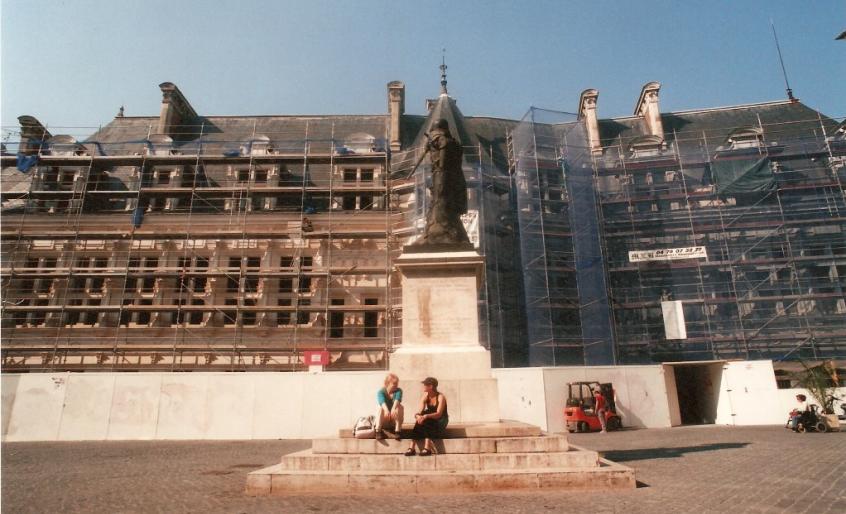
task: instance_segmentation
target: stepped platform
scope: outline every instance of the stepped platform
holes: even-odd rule
[[[580,490],[596,490],[631,489],[635,487],[634,470],[603,459],[597,452],[570,446],[565,435],[545,435],[538,427],[514,422],[458,425],[448,428],[447,437],[436,442],[436,454],[428,457],[402,455],[408,445],[407,432],[412,426],[403,427],[404,440],[354,439],[350,430],[341,430],[338,438],[315,438],[311,449],[283,456],[278,464],[249,473],[245,492],[250,495],[323,494],[375,493],[385,491],[412,493],[490,491],[508,489],[533,489],[550,488]]]

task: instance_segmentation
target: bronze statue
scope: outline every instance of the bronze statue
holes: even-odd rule
[[[433,126],[431,135],[427,134],[428,141],[424,152],[419,159],[415,168],[421,163],[426,154],[430,155],[432,171],[431,201],[427,214],[425,230],[422,236],[411,246],[444,245],[469,245],[469,239],[460,217],[467,212],[467,187],[462,168],[462,149],[460,144],[451,134],[447,120],[439,119]]]

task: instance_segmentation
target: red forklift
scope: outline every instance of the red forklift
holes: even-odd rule
[[[595,410],[594,392],[599,390],[605,400],[605,415],[607,431],[622,429],[622,421],[616,410],[615,394],[612,383],[586,382],[568,383],[568,397],[564,411],[566,425],[569,432],[591,432],[601,430],[601,425]]]

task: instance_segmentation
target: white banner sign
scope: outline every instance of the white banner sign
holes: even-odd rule
[[[662,301],[661,304],[663,317],[665,328],[665,336],[667,340],[685,339],[687,338],[683,306],[681,301]]]
[[[629,261],[631,262],[662,261],[699,258],[707,258],[706,250],[704,246],[699,246],[695,247],[674,248],[640,251],[629,251]]]

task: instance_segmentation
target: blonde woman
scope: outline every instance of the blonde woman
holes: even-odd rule
[[[384,387],[377,391],[377,402],[379,406],[379,410],[376,417],[377,421],[375,429],[375,438],[382,439],[386,436],[396,439],[400,439],[400,433],[403,421],[402,390],[398,385],[399,380],[397,374],[389,373],[385,378],[384,383]]]

